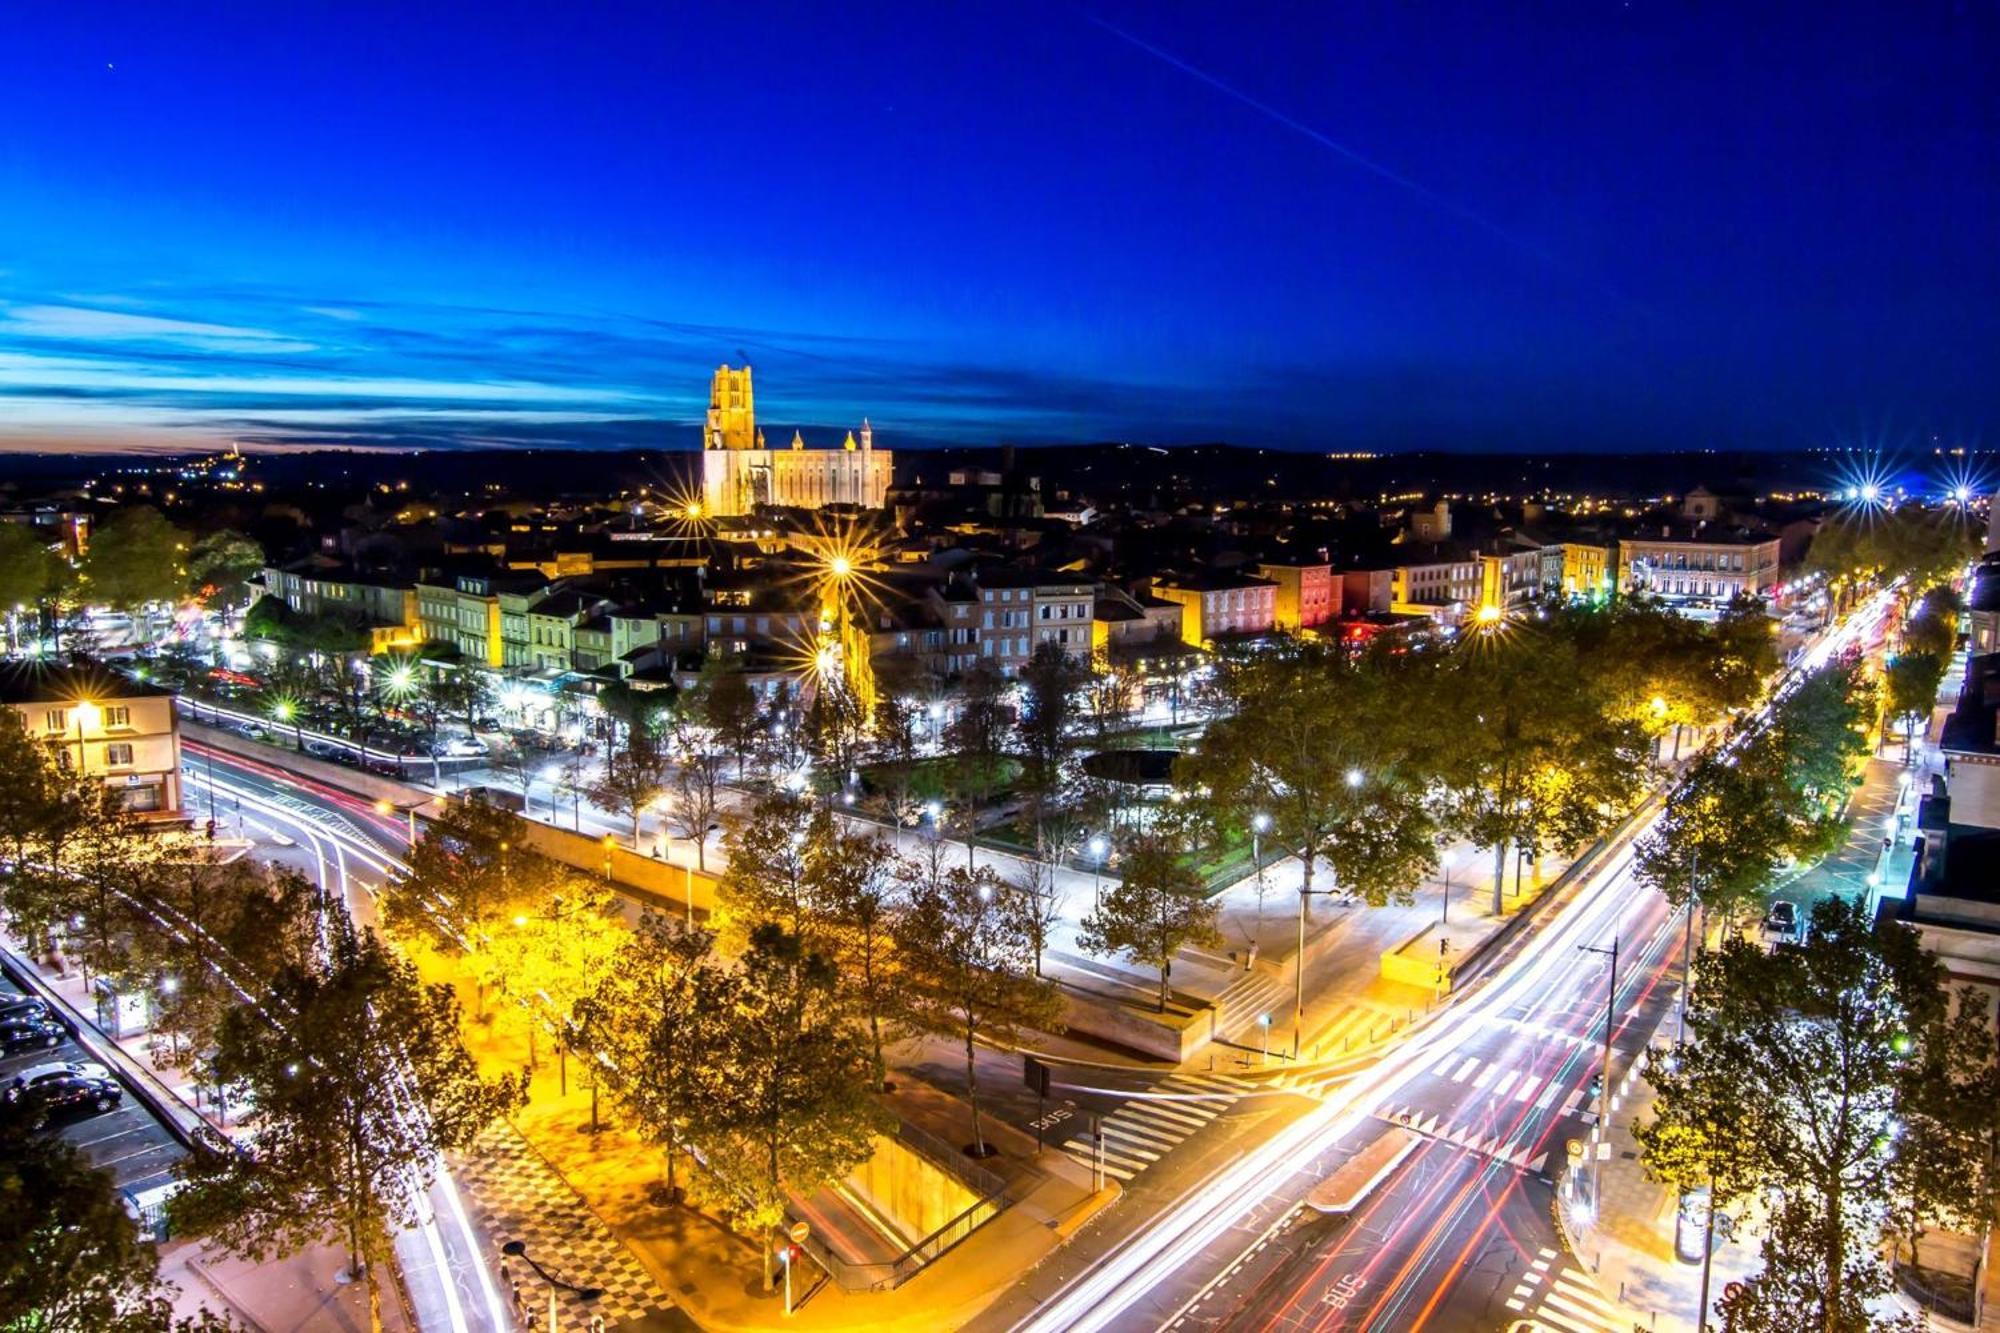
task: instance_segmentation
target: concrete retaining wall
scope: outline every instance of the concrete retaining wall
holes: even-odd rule
[[[980,1199],[968,1187],[897,1139],[877,1135],[871,1157],[844,1180],[844,1185],[876,1214],[896,1228],[906,1246],[915,1245],[970,1209]]]
[[[685,911],[691,897],[694,910],[705,917],[714,910],[716,879],[715,875],[646,856],[618,843],[608,847],[610,879],[621,888],[660,907]],[[522,817],[523,841],[532,849],[561,863],[592,874],[605,874],[607,847],[603,840]]]
[[[1189,1059],[1211,1041],[1211,1011],[1205,1008],[1192,1014],[1150,1012],[1105,996],[1064,984],[1061,990],[1065,1008],[1064,1021],[1067,1030],[1087,1034],[1142,1054],[1179,1063]]]
[[[431,793],[408,784],[309,756],[290,748],[257,741],[183,718],[180,725],[184,738],[237,757],[277,767],[372,800],[387,800],[400,812],[415,806],[420,811],[433,800]]]

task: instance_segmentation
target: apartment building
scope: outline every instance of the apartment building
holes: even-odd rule
[[[1267,560],[1256,565],[1257,575],[1275,584],[1274,605],[1274,623],[1278,629],[1292,631],[1321,627],[1341,614],[1340,583],[1334,578],[1329,562],[1295,562]]]
[[[1699,524],[1685,528],[1665,523],[1657,529],[1618,538],[1618,587],[1625,592],[1646,592],[1677,603],[1722,606],[1739,595],[1764,596],[1780,582],[1780,538],[1771,534]]]
[[[149,822],[170,822],[183,817],[178,724],[173,692],[94,665],[55,667],[36,662],[0,665],[0,701],[15,712],[30,736],[42,740],[64,770],[100,777],[126,811]]]
[[[1154,578],[1149,588],[1154,597],[1179,604],[1182,609],[1182,639],[1198,648],[1218,638],[1271,633],[1275,626],[1277,584],[1266,578],[1220,572],[1204,572],[1186,576],[1171,575]]]

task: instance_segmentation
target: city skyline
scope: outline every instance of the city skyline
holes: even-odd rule
[[[173,20],[135,8],[34,16],[0,60],[0,107],[31,130],[0,149],[0,448],[69,450],[318,445],[387,448],[517,445],[694,448],[707,376],[722,362],[757,365],[773,422],[820,432],[871,418],[886,444],[1223,441],[1283,448],[1464,451],[1983,445],[1996,400],[1979,358],[2000,332],[2000,270],[1975,225],[2000,195],[1987,150],[1995,93],[1973,65],[1992,16],[1777,9],[1722,19],[1610,9],[1555,25],[1434,7],[1236,22],[1123,9],[842,15],[783,10],[747,34],[739,18],[612,8],[563,17],[525,8],[478,24],[403,16],[394,32],[323,11],[268,31],[226,6]]]

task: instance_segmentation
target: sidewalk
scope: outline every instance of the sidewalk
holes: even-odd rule
[[[177,1315],[192,1316],[204,1308],[226,1314],[253,1331],[304,1328],[365,1329],[369,1327],[366,1285],[337,1280],[349,1256],[323,1244],[263,1263],[242,1260],[199,1241],[170,1240],[160,1246],[160,1275],[177,1289],[172,1301]],[[205,1129],[229,1135],[236,1128],[209,1097],[195,1087],[186,1072],[161,1065],[152,1036],[142,1033],[114,1041],[93,1025],[96,1006],[80,972],[56,972],[44,966],[10,939],[15,955],[68,1007],[73,1024],[96,1053],[109,1055],[127,1081],[143,1085],[168,1108],[182,1132],[192,1134]],[[384,1328],[401,1332],[415,1329],[400,1290],[400,1278],[389,1274],[381,1294]]]
[[[1584,1144],[1586,1157],[1581,1180],[1575,1170],[1566,1170],[1556,1190],[1558,1225],[1579,1261],[1595,1276],[1599,1290],[1650,1328],[1670,1333],[1698,1333],[1696,1310],[1700,1297],[1700,1265],[1682,1260],[1675,1252],[1678,1197],[1674,1190],[1645,1176],[1631,1127],[1650,1115],[1654,1096],[1643,1076],[1643,1056],[1617,1077],[1611,1121],[1600,1142],[1595,1132]],[[1726,1283],[1753,1275],[1762,1268],[1759,1238],[1740,1226],[1733,1240],[1718,1239],[1711,1263],[1710,1301],[1719,1299]]]
[[[585,1062],[561,1059],[541,1042],[528,1104],[491,1130],[456,1167],[477,1199],[475,1211],[489,1237],[526,1240],[529,1252],[571,1284],[599,1286],[606,1294],[591,1308],[564,1299],[566,1320],[594,1307],[621,1333],[682,1328],[761,1330],[782,1319],[782,1294],[763,1291],[761,1248],[694,1207],[670,1207],[657,1198],[665,1168],[661,1148],[624,1124],[612,1099],[599,1095],[595,1134]],[[1087,1170],[1053,1147],[1039,1153],[1032,1138],[991,1113],[983,1119],[986,1138],[1001,1154],[980,1164],[1005,1179],[1012,1202],[996,1218],[892,1291],[847,1291],[827,1282],[791,1320],[801,1325],[831,1329],[929,1329],[958,1326],[1005,1291],[1016,1275],[1048,1256],[1082,1223],[1120,1195],[1115,1182],[1095,1193]],[[915,1079],[901,1079],[885,1100],[898,1116],[946,1144],[970,1140],[969,1113],[963,1103]],[[524,1025],[506,1018],[469,1026],[467,1045],[488,1073],[525,1069],[528,1053]],[[416,958],[428,980],[449,980],[451,970],[435,955]]]

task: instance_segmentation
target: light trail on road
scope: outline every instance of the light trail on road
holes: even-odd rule
[[[203,760],[202,766],[188,765],[183,771],[190,781],[296,831],[315,859],[322,895],[327,894],[327,853],[330,848],[339,879],[341,907],[349,912],[347,862],[349,856],[385,877],[402,871],[403,863],[366,836],[343,815],[324,808],[352,809],[395,841],[401,841],[401,823],[382,819],[371,804],[277,768],[190,744]],[[444,1326],[456,1333],[499,1333],[512,1327],[505,1305],[483,1259],[478,1237],[449,1169],[440,1155],[433,1161],[433,1188],[420,1196],[429,1204],[412,1230],[438,1275],[436,1286],[444,1304]],[[453,1278],[453,1247],[443,1233],[447,1222],[476,1280],[479,1310],[470,1312]],[[210,777],[203,772],[210,764],[295,790],[312,792],[319,802],[271,795],[223,776]],[[399,1101],[413,1105],[414,1090],[404,1085]]]
[[[1106,1329],[1152,1288],[1178,1274],[1312,1160],[1336,1145],[1486,1021],[1502,1019],[1517,1005],[1529,1010],[1581,974],[1577,948],[1604,938],[1634,905],[1660,901],[1657,894],[1638,886],[1632,876],[1633,844],[1651,830],[1663,813],[1660,805],[1633,821],[1617,843],[1528,945],[1453,1000],[1449,1009],[1319,1105],[1184,1194],[1152,1222],[1092,1264],[1040,1308],[1013,1326],[1022,1333]],[[1882,619],[1894,594],[1894,587],[1884,590],[1809,649],[1784,674],[1758,718],[1791,692],[1802,677],[1823,665]]]

